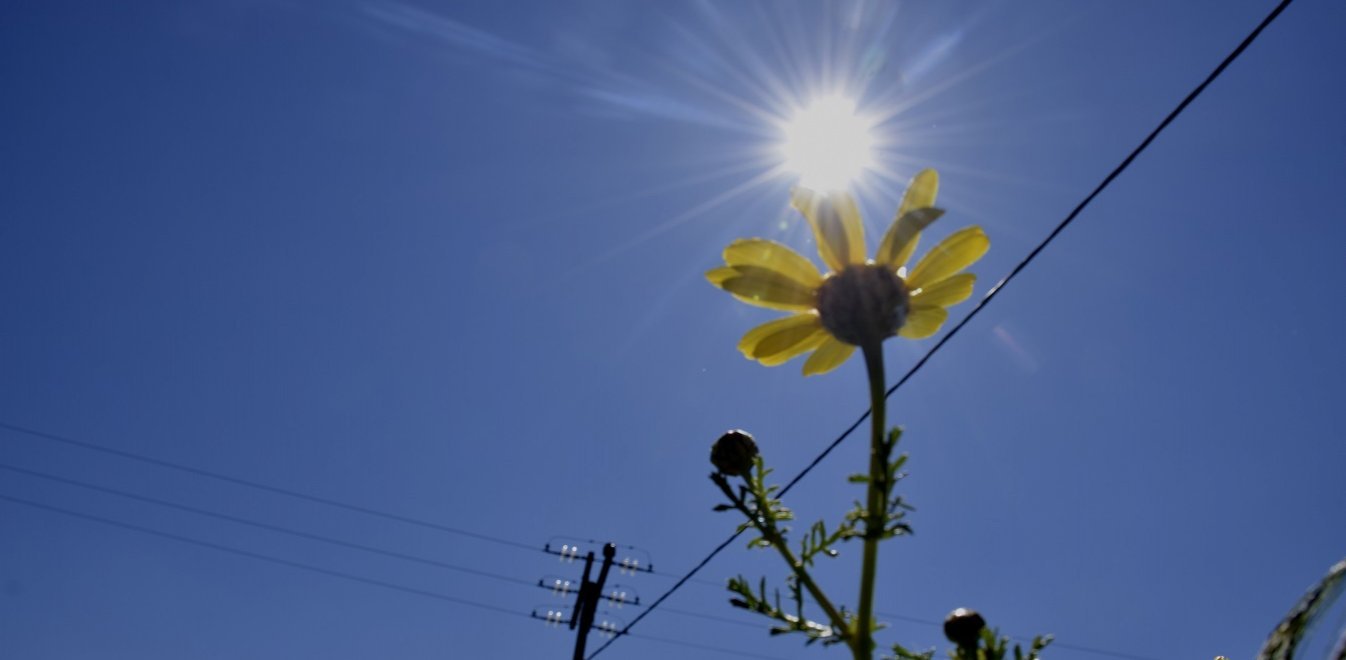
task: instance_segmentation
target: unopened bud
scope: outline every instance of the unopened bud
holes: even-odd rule
[[[751,435],[741,430],[731,430],[722,435],[713,445],[711,453],[711,461],[718,471],[727,476],[740,476],[748,474],[758,453],[758,449]]]
[[[985,627],[985,620],[976,611],[964,608],[957,608],[947,616],[943,625],[945,635],[952,642],[963,648],[976,648],[981,632]]]

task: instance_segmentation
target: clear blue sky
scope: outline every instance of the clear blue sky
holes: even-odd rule
[[[787,210],[788,178],[770,175],[775,130],[764,117],[846,80],[866,110],[888,114],[884,168],[861,199],[871,233],[882,231],[906,177],[928,165],[942,171],[940,234],[976,222],[993,237],[976,296],[1007,271],[1271,9],[1272,1],[840,3],[266,1],[109,3],[42,0],[0,7],[0,420],[138,454],[538,546],[560,534],[645,547],[662,573],[681,573],[733,530],[707,479],[709,442],[730,426],[752,430],[784,480],[865,409],[863,368],[856,359],[826,377],[800,378],[797,363],[769,370],[738,356],[737,337],[773,314],[736,303],[702,279],[731,238],[768,235],[813,255],[802,221]],[[1346,179],[1346,4],[1300,0],[1028,270],[891,401],[890,418],[906,426],[916,535],[884,546],[878,611],[927,621],[969,605],[1012,634],[1054,633],[1061,642],[1158,659],[1251,656],[1278,617],[1346,548],[1342,278],[1346,278],[1341,182]],[[487,609],[361,583],[0,500],[0,655],[9,658],[568,658],[572,636],[519,615],[559,600],[527,582],[579,571],[539,552],[410,526],[0,430],[0,463],[517,579],[500,581],[253,528],[0,469],[0,495],[499,608]],[[714,583],[734,573],[784,575],[776,558],[734,546],[634,632],[778,658],[842,657],[692,612],[743,622]],[[802,518],[837,517],[857,494],[843,479],[862,462],[864,441],[852,438],[789,496]],[[605,652],[607,658],[683,658],[701,651],[631,637]],[[893,617],[884,638],[921,648],[940,641],[937,628]],[[934,340],[888,343],[888,373],[903,372]],[[822,573],[843,600],[854,594],[854,551]],[[672,583],[664,574],[619,578],[648,601]],[[1057,658],[1104,658],[1062,646]]]

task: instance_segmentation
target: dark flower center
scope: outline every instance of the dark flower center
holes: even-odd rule
[[[852,265],[827,277],[817,291],[817,307],[823,327],[836,338],[846,343],[859,346],[875,345],[896,334],[906,320],[909,308],[909,293],[902,279],[889,268],[871,263]]]

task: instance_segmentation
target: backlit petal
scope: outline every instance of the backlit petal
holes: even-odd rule
[[[791,311],[809,311],[815,306],[815,288],[806,286],[776,271],[756,266],[745,266],[715,268],[706,274],[707,279],[713,284],[747,303],[763,307]]]
[[[838,367],[848,359],[857,347],[845,343],[829,335],[814,351],[803,365],[803,375],[808,376],[826,373]]]
[[[731,267],[726,266],[716,268],[711,270],[706,273],[707,280],[714,285],[721,288],[724,281],[732,277],[736,277],[740,275],[739,271]]]
[[[976,279],[976,275],[971,273],[961,273],[932,284],[925,288],[917,290],[911,295],[911,304],[915,306],[931,306],[948,307],[963,301],[971,296]]]
[[[914,268],[907,279],[908,286],[912,289],[922,288],[939,282],[959,272],[979,259],[989,248],[989,240],[980,227],[972,226],[953,233],[932,249]]]
[[[811,288],[817,287],[822,281],[821,275],[812,262],[788,247],[776,242],[759,238],[737,239],[725,249],[723,254],[726,264],[730,266],[756,266],[775,271]]]
[[[919,306],[913,305],[905,321],[898,334],[902,337],[912,339],[919,339],[928,337],[936,333],[947,319],[949,313],[943,307],[935,306]]]
[[[945,211],[932,206],[910,210],[897,218],[887,231],[876,254],[875,261],[887,265],[895,270],[905,265],[917,246],[920,232],[941,216]]]
[[[792,192],[792,205],[805,216],[811,225],[821,258],[832,271],[841,271],[846,265],[863,263],[866,259],[862,223],[856,202],[849,194],[837,192],[823,194],[803,187],[796,187]]]
[[[898,209],[896,217],[900,218],[912,210],[934,206],[939,184],[939,178],[935,169],[924,169],[917,173],[910,181]]]
[[[747,358],[757,360],[767,366],[775,366],[815,347],[828,336],[816,314],[806,313],[778,319],[753,328],[740,340],[738,348]]]

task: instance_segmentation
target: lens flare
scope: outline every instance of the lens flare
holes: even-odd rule
[[[785,169],[799,176],[799,185],[819,191],[837,191],[846,189],[874,164],[872,150],[871,122],[856,113],[855,101],[839,96],[830,96],[817,99],[795,115],[783,128],[785,139],[782,149]]]

